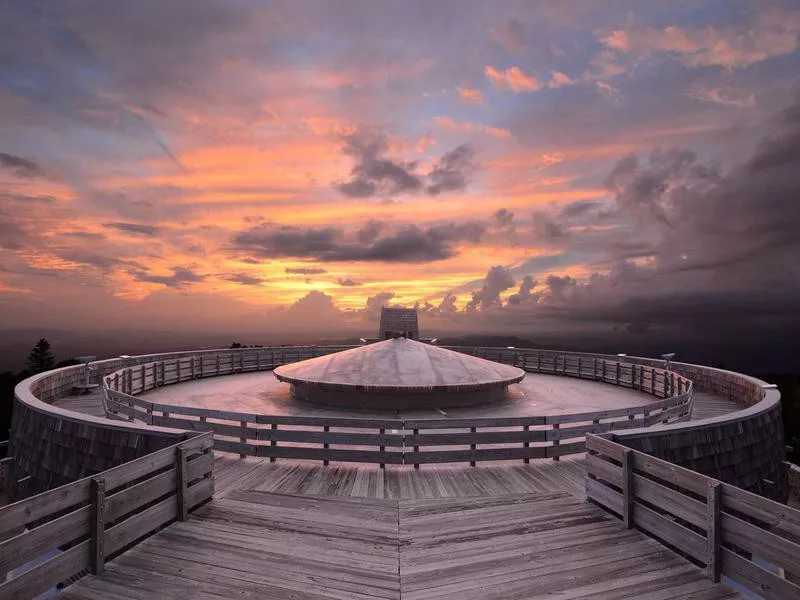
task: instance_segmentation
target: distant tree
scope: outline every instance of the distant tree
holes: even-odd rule
[[[33,374],[40,373],[54,368],[55,364],[55,359],[51,349],[51,345],[45,338],[41,338],[33,348],[28,356],[27,363],[28,370]]]
[[[232,349],[242,348],[242,344],[236,341],[232,343],[230,347]]]

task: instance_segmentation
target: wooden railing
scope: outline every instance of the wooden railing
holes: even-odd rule
[[[620,517],[627,526],[640,529],[705,568],[708,577],[715,581],[725,576],[769,600],[800,599],[800,552],[800,511],[775,502],[733,486],[626,447],[609,439],[589,434],[586,438],[587,498]]]
[[[175,519],[185,520],[189,510],[210,499],[213,493],[213,470],[212,434],[205,433],[108,470],[0,508],[0,556],[0,577],[48,554],[56,554],[0,584],[0,600],[33,597],[82,572],[100,573],[109,559]]]
[[[253,349],[248,353],[222,352],[201,357],[182,357],[124,368],[104,377],[103,382],[107,416],[154,425],[196,431],[214,431],[216,449],[245,456],[315,460],[388,464],[413,464],[467,462],[473,465],[481,461],[553,458],[585,452],[584,436],[588,433],[600,433],[682,421],[690,419],[693,395],[691,382],[678,374],[647,366],[634,365],[601,359],[582,360],[578,357],[552,353],[529,364],[521,353],[488,357],[493,359],[502,358],[539,371],[605,382],[632,388],[662,398],[648,405],[564,415],[493,418],[399,419],[275,416],[181,406],[151,402],[136,395],[164,385],[225,374],[270,369],[291,360],[301,360],[309,353],[321,354],[318,349],[292,349],[285,354],[275,349]]]

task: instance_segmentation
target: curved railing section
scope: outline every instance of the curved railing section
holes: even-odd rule
[[[143,457],[0,508],[0,600],[37,597],[62,582],[86,572],[101,573],[106,562],[147,536],[175,520],[186,520],[190,510],[209,500],[213,494],[213,469],[212,434],[206,433],[174,444]]]
[[[692,382],[681,375],[655,367],[629,364],[606,359],[554,354],[533,359],[522,354],[488,354],[486,358],[505,361],[530,371],[581,378],[636,389],[661,399],[642,406],[561,415],[490,418],[458,418],[428,419],[309,417],[265,415],[155,403],[137,395],[156,388],[202,378],[245,372],[270,370],[280,365],[320,355],[326,349],[312,348],[276,348],[253,349],[171,358],[121,369],[104,377],[102,382],[108,416],[179,429],[215,432],[215,449],[247,456],[332,461],[370,462],[382,464],[413,464],[467,462],[473,465],[480,461],[552,458],[585,452],[584,435],[686,421],[690,416],[692,404]]]
[[[658,456],[750,490],[780,498],[788,489],[783,461],[784,450],[778,391],[765,383],[743,375],[696,365],[672,363],[670,371],[694,383],[692,392],[709,392],[733,399],[744,409],[715,418],[686,422],[675,406],[666,407],[677,422],[664,424],[654,414],[610,415],[584,424],[585,432],[623,434],[622,427],[608,423],[629,420],[625,443],[643,449],[650,439],[650,450]],[[43,489],[92,473],[140,454],[144,450],[113,450],[120,440],[132,439],[120,434],[107,434],[103,445],[82,441],[78,452],[68,438],[82,432],[62,431],[53,436],[67,463],[89,465],[76,475],[74,468],[62,469],[57,462],[48,458],[49,442],[27,447],[24,439],[37,439],[42,429],[58,430],[62,423],[84,424],[84,429],[98,431],[121,428],[134,428],[142,438],[180,435],[185,430],[159,425],[158,417],[191,422],[191,427],[201,427],[203,415],[175,414],[154,409],[155,423],[111,421],[59,409],[47,403],[65,395],[84,378],[82,366],[52,371],[21,382],[16,389],[17,402],[9,455],[14,457],[22,479],[38,480]],[[443,443],[433,451],[451,451],[450,443],[464,444],[463,434],[478,434],[471,444],[454,449],[463,453],[444,457],[469,460],[469,451],[480,450],[488,457],[498,456],[496,443],[512,433],[513,458],[538,458],[556,455],[568,451],[581,452],[581,439],[562,439],[561,424],[552,421],[543,425],[495,423],[495,429],[481,431],[482,423],[473,424],[468,430],[428,431],[408,421],[398,431],[396,422],[375,425],[376,433],[361,431],[363,435],[396,436],[400,430],[401,439],[377,436],[370,443],[384,441],[376,452],[402,451],[404,463],[431,458],[410,453],[424,450],[422,436],[455,434],[461,438],[425,438]],[[268,369],[283,363],[344,350],[351,346],[318,347],[297,346],[165,353],[95,362],[92,380],[97,383],[123,369],[145,365],[144,378],[158,378],[158,385],[202,377]],[[648,367],[663,370],[663,360],[530,349],[454,347],[450,349],[524,367],[527,371],[573,376],[624,385],[669,396],[673,377],[648,382]],[[292,431],[305,425],[280,422],[285,416],[272,422],[237,421],[227,426],[254,431],[229,431],[230,436],[218,435],[221,445],[239,443],[244,455],[264,441],[278,453],[290,451],[281,436],[290,436]],[[325,450],[351,449],[343,436],[323,441],[324,430],[309,433],[306,449]],[[132,396],[134,378],[141,377],[133,369],[130,375],[120,375],[119,392]],[[152,363],[164,363],[162,372],[152,375]],[[31,412],[51,416],[47,419],[31,419]],[[159,422],[184,428],[188,423]],[[274,433],[259,433],[263,425]],[[161,439],[162,447],[169,444],[169,439]],[[140,412],[147,414],[147,407],[139,406]]]

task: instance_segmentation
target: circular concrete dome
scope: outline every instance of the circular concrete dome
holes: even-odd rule
[[[487,403],[505,396],[508,385],[521,381],[526,373],[520,369],[405,338],[396,338],[276,368],[273,373],[278,380],[292,384],[295,397],[318,405],[392,410],[465,406],[470,406]]]

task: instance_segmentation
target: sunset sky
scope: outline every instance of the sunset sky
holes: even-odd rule
[[[0,2],[0,328],[42,327],[77,328],[113,327],[272,331],[371,332],[381,304],[418,305],[428,331],[600,334],[611,330],[631,336],[762,336],[796,331],[800,273],[800,3],[773,1],[410,1],[6,0]]]

